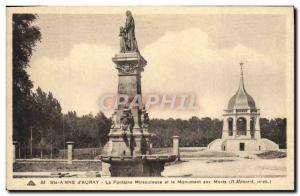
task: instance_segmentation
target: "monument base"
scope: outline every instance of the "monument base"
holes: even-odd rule
[[[275,151],[279,150],[279,146],[277,144],[270,140],[263,138],[259,139],[217,139],[213,141],[208,145],[207,149],[211,151],[222,151],[237,152],[244,151],[251,152],[270,151]]]

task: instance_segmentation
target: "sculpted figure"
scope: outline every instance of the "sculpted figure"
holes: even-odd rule
[[[120,121],[121,119],[121,126],[122,130],[126,133],[126,132],[130,132],[131,134],[133,126],[133,121],[134,123],[133,117],[131,113],[131,110],[129,108],[125,108],[122,115]]]
[[[120,52],[125,52],[127,50],[126,47],[126,34],[125,30],[121,25],[120,29],[120,33],[119,36],[121,37],[120,42]]]
[[[150,119],[148,114],[145,109],[146,108],[143,108],[142,113],[142,127],[147,129],[149,127],[149,123]]]
[[[130,51],[138,52],[138,48],[136,39],[135,34],[135,24],[131,11],[126,11],[126,19],[125,26],[120,28],[120,32],[119,36],[121,37],[120,50],[121,52],[125,52]]]

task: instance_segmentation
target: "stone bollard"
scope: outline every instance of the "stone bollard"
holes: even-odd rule
[[[101,163],[102,165],[102,171],[101,176],[104,177],[111,177],[110,166],[110,164],[108,163],[106,163],[102,161]]]
[[[179,147],[179,136],[173,136],[173,154],[177,156],[179,161],[180,158]]]
[[[13,141],[13,163],[17,162],[16,161],[16,145],[19,143],[17,141]]]
[[[73,156],[73,150],[74,142],[72,141],[68,141],[67,143],[66,141],[67,147],[67,156],[68,162],[66,163],[71,164],[72,164]]]

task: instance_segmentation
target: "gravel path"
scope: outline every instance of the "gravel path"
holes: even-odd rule
[[[286,175],[286,158],[278,159],[245,159],[247,158],[220,159],[208,158],[210,159],[192,160],[178,164],[167,166],[161,175],[168,177],[178,177],[182,176],[197,177],[281,177]]]

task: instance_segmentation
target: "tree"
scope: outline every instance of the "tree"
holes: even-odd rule
[[[286,118],[283,119],[277,118],[275,119],[277,123],[276,122],[279,132],[279,136],[278,134],[279,140],[279,147],[285,149],[287,148],[287,139],[286,126],[287,126],[286,122]]]
[[[96,115],[95,119],[97,124],[96,123],[97,131],[97,137],[96,135],[97,140],[99,143],[100,147],[105,145],[104,144],[108,141],[108,135],[110,130],[111,124],[111,119],[109,119],[101,112],[100,112]]]
[[[61,107],[59,101],[53,97],[52,93],[50,91],[48,94],[42,91],[42,90],[39,86],[32,94],[32,105],[31,109],[32,115],[31,114],[32,121],[31,126],[33,130],[34,146],[40,149],[37,151],[43,152],[41,151],[49,152],[51,158],[52,158],[54,146],[60,147],[59,146],[63,147],[60,140],[62,127],[62,116]]]
[[[280,148],[286,148],[286,118],[280,119],[282,118],[277,118],[269,120],[265,118],[261,118],[260,120],[261,136],[264,138],[266,138],[271,140],[278,144]]]
[[[71,140],[75,142],[77,148],[96,147],[101,147],[106,143],[108,139],[108,135],[110,128],[111,124],[111,120],[106,117],[101,111],[95,117],[91,114],[85,115],[78,117],[75,111],[71,111],[64,115],[65,132],[66,140]]]
[[[26,68],[29,67],[29,61],[36,43],[41,40],[41,34],[38,27],[31,25],[36,20],[37,16],[32,14],[14,14],[13,17],[13,139],[18,141],[22,144],[26,145],[27,141],[26,141],[32,121],[32,112],[31,108],[32,104],[31,90],[33,86],[32,82],[29,77],[26,71]]]

